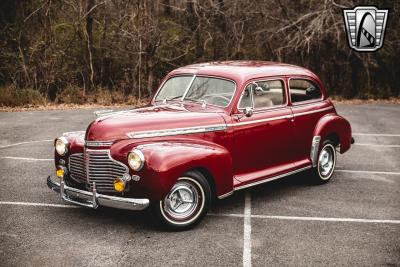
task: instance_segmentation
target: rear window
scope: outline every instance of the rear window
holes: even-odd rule
[[[289,82],[289,87],[291,102],[294,103],[299,103],[308,101],[321,99],[322,95],[320,88],[313,82],[308,80],[302,79],[290,79]]]

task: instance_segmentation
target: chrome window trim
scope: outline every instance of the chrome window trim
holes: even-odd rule
[[[294,117],[297,117],[310,114],[326,111],[334,108],[332,107],[334,106],[330,106],[328,107],[327,107],[315,110],[308,111],[296,113],[293,113]]]
[[[254,113],[259,112],[268,111],[274,109],[284,108],[288,106],[288,98],[286,95],[285,85],[285,81],[284,78],[280,77],[276,78],[270,77],[271,78],[261,79],[263,78],[258,78],[254,80],[251,80],[245,84],[244,88],[242,92],[244,92],[245,88],[250,84],[254,82],[270,81],[274,81],[279,80],[282,82],[283,86],[283,95],[285,98],[285,103],[281,105],[274,106],[267,108],[269,107],[263,108],[259,108],[255,109],[254,106],[254,98],[252,94],[252,107],[254,111]],[[242,93],[236,106],[237,111],[238,110],[243,110],[243,108],[239,108],[239,105],[243,95]]]
[[[187,94],[194,81],[196,77],[196,75],[193,75],[192,79],[189,84],[187,88],[185,90],[183,95],[182,96],[181,101],[183,101]]]
[[[212,78],[219,79],[229,81],[233,83],[234,83],[234,90],[232,94],[232,96],[229,103],[225,106],[220,106],[209,103],[205,104],[208,105],[214,106],[220,108],[225,108],[229,107],[232,103],[235,97],[237,89],[237,84],[234,80],[227,78],[219,76],[209,75],[193,74],[189,74],[182,73],[184,74],[180,74],[174,75],[165,80],[159,87],[159,88],[156,93],[151,102],[153,104],[157,103],[156,102],[156,99],[161,89],[165,83],[167,81],[172,78],[176,77],[187,76],[191,76],[193,75],[193,78],[190,83],[188,89],[187,87],[183,96],[179,101],[184,102],[184,97],[185,97],[193,82],[196,77]],[[157,100],[157,101],[161,101],[159,100]]]
[[[313,104],[317,102],[322,101],[325,99],[325,96],[318,83],[314,80],[310,78],[300,77],[298,77],[294,76],[296,77],[291,77],[287,79],[287,83],[289,96],[291,105],[294,106],[298,106],[302,105]],[[292,100],[290,90],[290,80],[292,80],[293,79],[309,81],[315,85],[317,85],[317,86],[321,93],[321,98],[297,102],[292,102]]]
[[[173,75],[164,80],[160,85],[157,90],[153,98],[152,99],[151,103],[155,104],[158,101],[162,101],[160,100],[156,100],[156,99],[165,83],[172,78],[176,77],[189,76],[196,76],[196,75],[192,73],[193,74],[188,73],[187,74],[183,74]],[[193,77],[190,83],[190,84],[190,86],[193,79]],[[187,88],[186,88],[184,93],[186,92]]]

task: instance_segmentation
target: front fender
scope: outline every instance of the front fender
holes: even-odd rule
[[[187,171],[195,169],[201,169],[206,171],[212,176],[216,195],[220,196],[233,190],[233,184],[232,161],[230,153],[225,148],[214,143],[196,140],[196,142],[181,141],[177,140],[175,141],[162,141],[151,143],[138,145],[134,144],[124,148],[125,152],[135,147],[139,149],[143,152],[146,161],[143,169],[137,172],[131,170],[131,174],[139,175],[141,178],[139,182],[131,181],[131,193],[136,196],[145,197],[155,200],[160,200],[164,198],[178,178],[182,176]]]
[[[321,140],[326,140],[328,136],[334,134],[338,136],[340,145],[340,153],[343,153],[350,149],[351,144],[352,134],[350,123],[344,118],[336,114],[327,114],[320,119],[317,124],[314,131],[314,136],[321,136]]]

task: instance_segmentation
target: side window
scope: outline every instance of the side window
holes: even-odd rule
[[[238,108],[240,109],[244,109],[249,107],[253,107],[252,102],[251,88],[248,85],[244,90],[242,94]]]
[[[283,81],[279,80],[271,80],[267,81],[259,81],[248,84],[243,93],[239,107],[240,108],[253,107],[252,102],[251,95],[254,103],[254,108],[257,109],[267,108],[271,107],[278,106],[285,104],[284,86]]]
[[[308,101],[316,99],[320,99],[322,95],[320,88],[314,83],[308,80],[300,79],[290,79],[289,81],[290,95],[292,103],[297,103],[305,101]]]

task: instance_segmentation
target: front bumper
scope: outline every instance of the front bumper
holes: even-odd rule
[[[97,193],[94,185],[93,192],[86,191],[78,189],[66,185],[62,178],[60,183],[53,181],[50,175],[47,179],[47,184],[49,188],[58,193],[60,193],[62,199],[68,202],[79,205],[95,209],[101,206],[130,210],[143,210],[148,207],[150,202],[149,199],[139,199],[118,197],[101,194]]]

